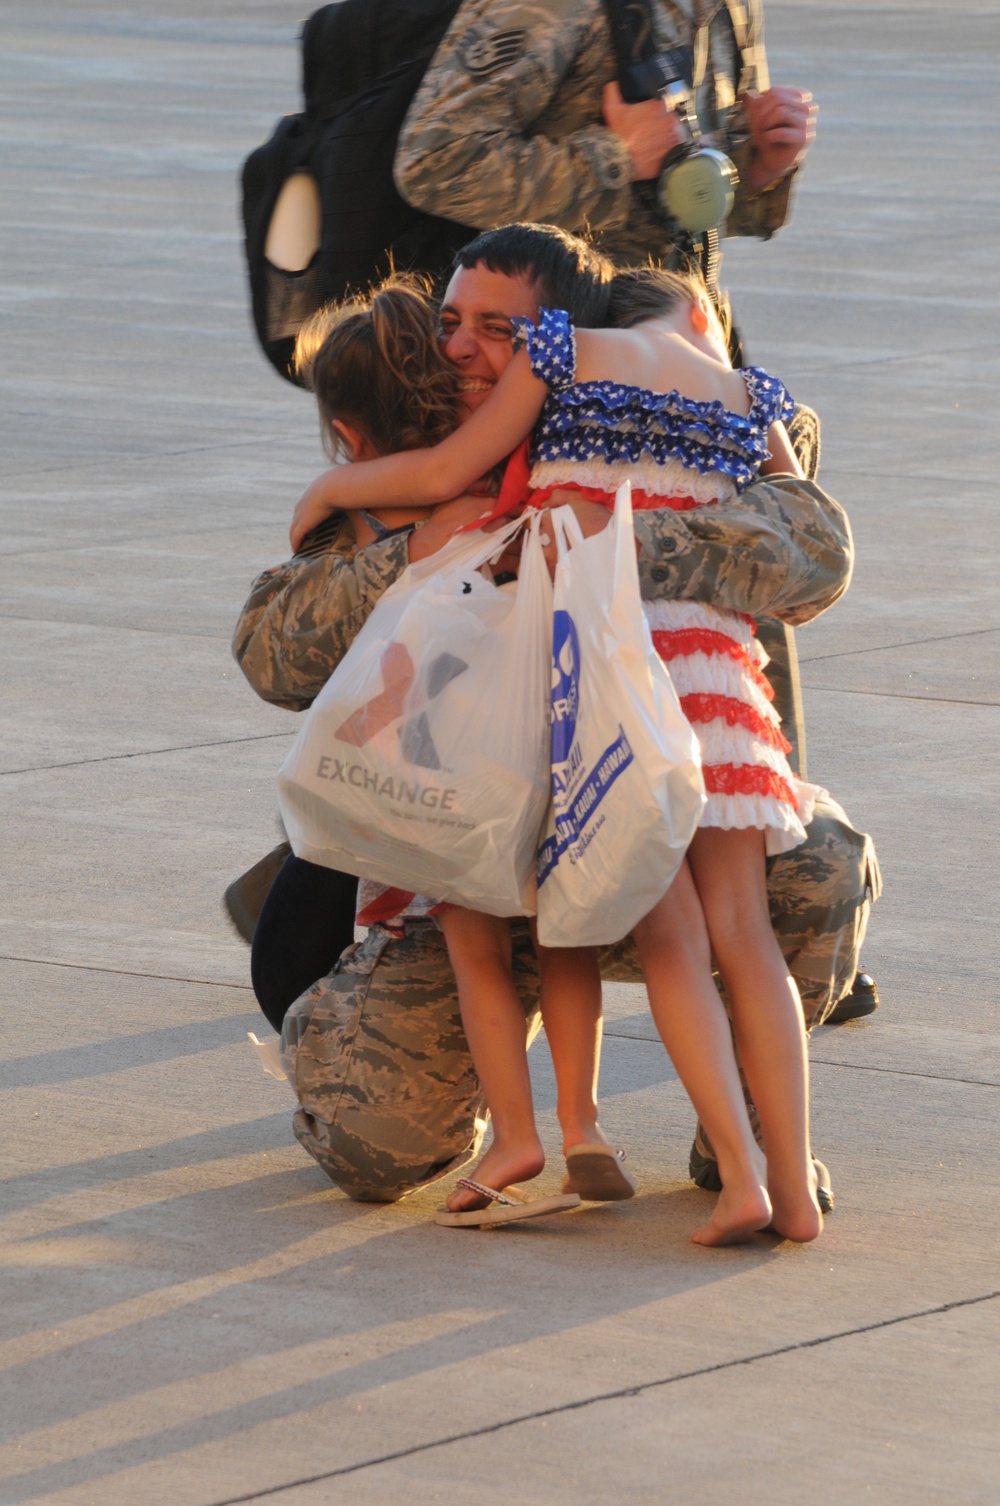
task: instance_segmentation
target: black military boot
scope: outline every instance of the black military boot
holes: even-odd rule
[[[286,841],[279,845],[227,887],[223,902],[227,913],[237,931],[248,944],[252,943],[257,920],[266,897],[279,871],[291,853],[290,844]]]
[[[829,1025],[838,1025],[873,1014],[879,1008],[879,998],[877,986],[872,976],[864,971],[857,971],[851,991],[843,997],[822,1023]]]

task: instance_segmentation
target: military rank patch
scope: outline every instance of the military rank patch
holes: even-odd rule
[[[469,38],[462,44],[459,53],[463,65],[468,73],[475,77],[487,77],[503,70],[518,60],[525,51],[527,32],[522,29],[505,31],[478,38],[474,36]]]

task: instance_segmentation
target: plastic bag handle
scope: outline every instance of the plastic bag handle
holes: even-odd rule
[[[549,516],[553,531],[558,561],[564,559],[572,546],[583,542],[584,536],[581,526],[571,506],[563,505],[549,512]]]
[[[551,583],[541,541],[542,511],[534,509],[530,514],[526,514],[523,520],[528,523],[527,537],[522,547],[518,576],[518,592],[524,591],[526,595],[534,588],[534,581],[536,574],[544,580],[547,592],[551,593]]]
[[[384,594],[400,589],[411,590],[416,582],[428,580],[444,569],[463,567],[469,570],[476,570],[502,552],[507,543],[524,525],[526,520],[521,516],[508,521],[490,533],[463,531],[454,535],[437,551],[424,559],[410,564]]]
[[[558,560],[563,560],[571,547],[584,541],[584,534],[577,518],[570,505],[563,505],[549,513],[552,520]],[[626,479],[617,489],[614,508],[608,525],[619,531],[624,528],[631,537],[632,510],[631,505],[631,481]]]

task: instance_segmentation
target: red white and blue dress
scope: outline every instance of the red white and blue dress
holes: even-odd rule
[[[633,508],[688,510],[733,501],[754,479],[767,454],[767,432],[772,423],[788,418],[795,408],[782,382],[756,367],[741,371],[752,404],[746,417],[729,410],[719,401],[698,402],[675,391],[666,394],[608,381],[575,382],[575,336],[568,314],[558,310],[542,310],[538,325],[518,320],[519,336],[527,348],[533,372],[549,386],[549,395],[530,444],[530,504],[543,506],[551,489],[569,485],[610,507],[620,484],[631,481]],[[767,660],[750,617],[691,601],[655,600],[643,602],[654,645],[670,672],[684,710],[699,736],[708,799],[701,826],[764,829],[767,855],[786,851],[804,840],[817,789],[794,776],[785,757],[790,748],[772,705],[773,692],[763,673]]]
[[[683,511],[733,501],[754,479],[768,453],[766,439],[770,424],[789,417],[795,408],[782,382],[756,367],[741,371],[752,404],[746,417],[727,409],[720,401],[698,402],[675,391],[665,394],[608,381],[575,382],[576,355],[573,325],[565,311],[542,309],[538,325],[518,319],[518,340],[527,347],[533,372],[549,386],[549,395],[529,445],[527,467],[514,456],[505,477],[497,514],[523,502],[544,507],[552,490],[569,486],[610,508],[621,483],[631,481],[633,510],[664,508]],[[788,850],[804,841],[818,788],[795,777],[786,759],[789,746],[772,705],[773,692],[763,672],[768,661],[750,617],[691,601],[651,600],[643,603],[655,648],[669,670],[684,710],[700,742],[707,799],[701,826],[763,829],[768,856]],[[400,925],[404,919],[433,915],[444,905],[363,879],[359,887],[358,923]]]

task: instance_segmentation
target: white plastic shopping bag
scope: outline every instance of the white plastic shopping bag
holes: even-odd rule
[[[541,944],[561,947],[613,943],[626,935],[660,898],[672,882],[698,824],[705,801],[697,739],[680,706],[668,672],[655,652],[641,606],[629,483],[619,488],[611,521],[603,532],[584,539],[570,508],[552,513],[558,556],[554,588],[551,751],[552,803],[538,858],[538,931]]]
[[[293,851],[306,860],[500,916],[534,913],[534,856],[549,797],[547,716],[552,597],[536,518],[527,524],[517,584],[500,588],[478,571],[525,524],[516,519],[494,532],[461,533],[430,559],[411,565],[383,595],[342,662],[320,694],[279,773],[279,803]]]

